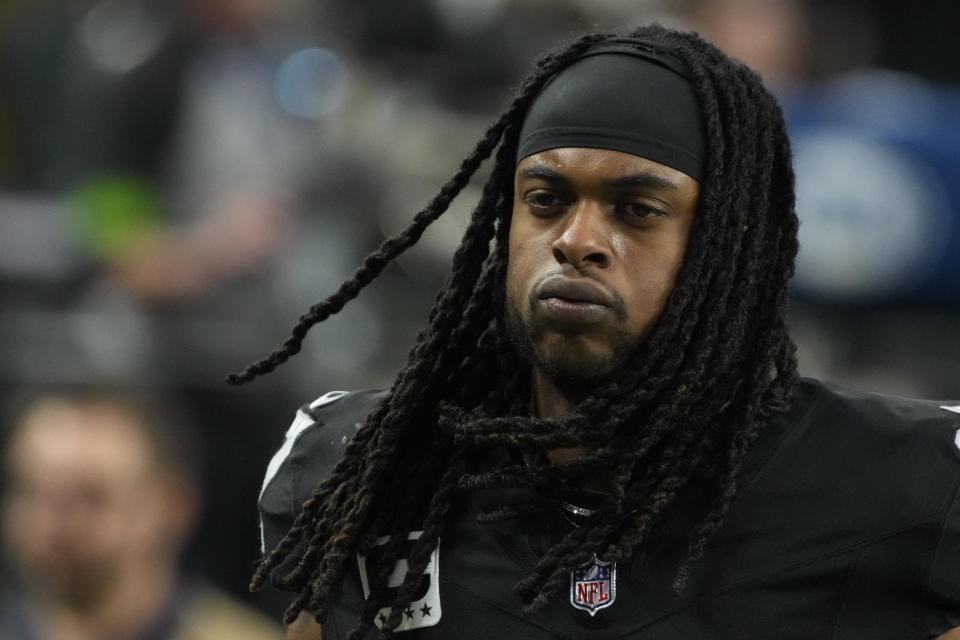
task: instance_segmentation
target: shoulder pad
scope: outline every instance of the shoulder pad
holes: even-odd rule
[[[366,391],[352,392],[335,391],[326,394],[299,409],[285,435],[284,442],[268,464],[259,499],[262,551],[274,547],[285,534],[304,501],[309,498],[317,484],[328,475],[339,460],[348,442],[363,423],[369,413],[386,393],[381,391]]]
[[[312,402],[308,405],[309,409],[317,409],[326,405],[331,404],[351,392],[345,391],[330,391]]]
[[[949,405],[941,405],[940,409],[958,414],[960,414],[960,405],[953,406]],[[960,450],[960,428],[958,428],[954,435],[954,444],[959,452]]]

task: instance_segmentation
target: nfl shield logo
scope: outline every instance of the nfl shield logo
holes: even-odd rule
[[[587,611],[592,617],[598,610],[608,607],[613,604],[616,596],[616,564],[612,562],[605,562],[600,560],[594,555],[593,559],[571,572],[571,581],[570,602],[573,607]]]

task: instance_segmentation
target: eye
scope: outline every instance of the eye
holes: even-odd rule
[[[619,203],[616,208],[617,215],[630,222],[642,222],[650,219],[668,215],[668,212],[662,208],[643,201],[630,200]]]
[[[569,202],[562,195],[553,191],[542,189],[538,189],[525,194],[522,199],[523,203],[536,215],[548,215],[566,206]]]

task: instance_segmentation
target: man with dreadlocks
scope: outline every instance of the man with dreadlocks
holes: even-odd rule
[[[649,26],[625,37],[590,35],[541,60],[512,103],[429,206],[401,234],[386,241],[334,295],[310,309],[283,346],[230,380],[238,384],[268,371],[298,351],[307,328],[335,313],[440,216],[485,158],[494,155],[493,168],[429,320],[389,392],[329,393],[301,410],[267,473],[260,501],[266,555],[251,586],[273,583],[297,594],[286,614],[290,637],[358,640],[404,632],[408,638],[750,638],[934,638],[960,624],[960,452],[956,443],[960,406],[850,392],[799,378],[784,313],[797,245],[790,149],[781,110],[755,74],[694,35]]]

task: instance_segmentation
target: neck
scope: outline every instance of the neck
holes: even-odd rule
[[[581,398],[572,396],[568,393],[562,391],[538,369],[534,369],[532,375],[532,386],[533,406],[536,416],[542,419],[557,420],[567,417],[572,414],[576,406]]]
[[[571,415],[582,397],[574,397],[558,388],[538,369],[534,369],[532,376],[532,386],[533,406],[535,413],[538,418],[550,420],[560,420]],[[583,451],[583,447],[571,447],[547,450],[548,459],[555,465],[565,465],[576,461]]]

